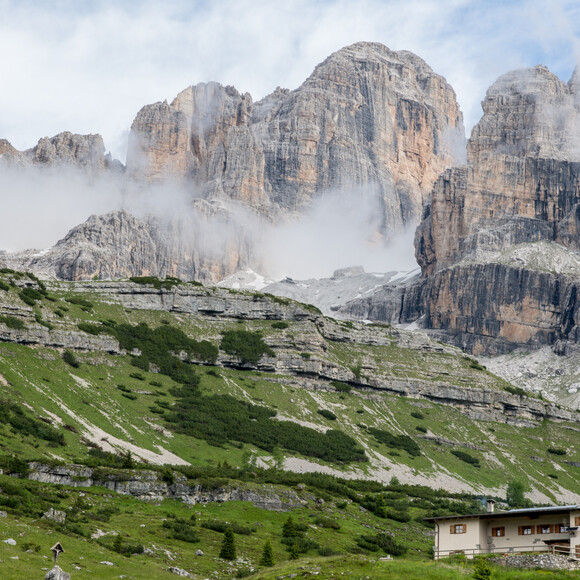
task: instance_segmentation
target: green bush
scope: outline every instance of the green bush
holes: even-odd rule
[[[77,360],[74,354],[69,350],[65,350],[63,353],[62,358],[65,363],[74,368],[79,368],[81,363]]]
[[[478,458],[472,456],[464,451],[452,449],[451,453],[459,459],[464,462],[472,465],[478,468],[480,467],[480,462]]]
[[[484,558],[479,557],[475,559],[474,566],[474,570],[472,578],[475,580],[491,580],[493,570],[489,562]]]
[[[212,444],[223,445],[236,441],[252,444],[270,452],[279,447],[329,461],[366,461],[364,450],[359,447],[355,440],[340,431],[330,430],[325,433],[287,421],[271,421],[276,415],[276,411],[264,406],[253,405],[245,401],[241,401],[229,395],[202,395],[196,385],[185,385],[171,391],[176,400],[170,412],[166,413],[166,420],[172,424],[174,430],[206,441]]]
[[[11,290],[9,284],[5,283],[4,281],[0,280],[0,290],[7,291]]]
[[[392,448],[405,450],[410,455],[413,457],[421,455],[420,449],[417,443],[410,437],[406,435],[395,435],[389,432],[370,427],[368,430],[375,438],[379,442],[383,443]]]
[[[29,416],[22,406],[0,398],[0,424],[10,425],[13,430],[18,433],[25,436],[29,435],[38,439],[64,446],[65,442],[64,435],[55,428],[43,421],[38,420]]]
[[[549,447],[547,450],[548,453],[560,456],[564,456],[567,454],[566,450],[559,448]]]
[[[75,296],[71,297],[65,298],[66,302],[67,302],[71,304],[80,306],[82,308],[91,309],[93,308],[93,304],[89,301],[82,297]]]
[[[410,413],[411,417],[422,420],[424,419],[424,414],[418,411],[414,411]]]
[[[395,556],[403,556],[407,551],[407,547],[399,543],[392,537],[386,533],[382,532],[373,536],[369,535],[362,535],[358,537],[356,541],[357,545],[366,550],[374,552],[382,550],[388,554]]]
[[[210,520],[199,523],[201,528],[208,529],[221,533],[225,533],[228,528],[231,528],[235,534],[249,536],[257,530],[256,526],[249,527],[238,524],[234,522],[230,523],[225,521],[217,520]]]
[[[18,318],[11,316],[0,316],[0,323],[2,323],[8,327],[17,330],[21,330],[25,328],[24,322]]]
[[[289,325],[287,322],[283,321],[276,321],[275,323],[274,321],[271,325],[272,328],[281,330],[285,329],[289,327]]]
[[[179,285],[184,283],[178,278],[168,276],[163,280],[153,276],[142,276],[140,277],[131,277],[130,280],[135,283],[143,285],[150,285],[154,286],[158,290],[163,288],[168,290],[175,286]]]
[[[231,355],[238,356],[243,364],[257,364],[260,359],[263,355],[274,357],[275,355],[274,351],[263,341],[261,333],[241,330],[230,330],[223,333],[220,348],[225,352]]]
[[[194,528],[195,524],[195,520],[188,520],[180,518],[173,519],[169,519],[163,522],[163,528],[169,530],[169,536],[174,539],[190,543],[198,543],[200,540],[199,536]]]
[[[351,385],[348,384],[340,381],[336,381],[334,380],[329,383],[336,389],[337,392],[345,393],[349,393],[352,389]]]
[[[338,418],[337,417],[334,413],[329,410],[325,409],[319,409],[318,408],[317,413],[329,420],[335,420]]]

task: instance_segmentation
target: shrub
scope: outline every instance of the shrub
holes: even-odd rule
[[[324,528],[334,529],[336,530],[340,529],[340,525],[336,519],[330,517],[324,516],[317,516],[314,521],[317,526]]]
[[[411,417],[422,420],[424,419],[424,414],[418,411],[414,411],[410,413]]]
[[[276,321],[275,323],[274,321],[271,325],[272,328],[281,330],[285,329],[289,327],[289,325],[287,322],[283,321]]]
[[[348,393],[352,390],[352,386],[348,384],[340,381],[334,381],[334,380],[329,383],[336,389],[337,392]]]
[[[373,536],[367,535],[359,536],[356,541],[358,545],[364,549],[375,552],[381,549],[388,554],[395,556],[399,556],[404,555],[407,551],[407,547],[399,543],[392,537],[386,533],[382,532]]]
[[[0,323],[2,323],[8,327],[13,329],[20,330],[24,329],[25,325],[23,321],[18,318],[11,316],[0,316]]]
[[[489,562],[484,558],[479,557],[475,559],[473,576],[474,580],[491,580],[493,570]]]
[[[566,451],[564,449],[551,447],[547,449],[547,451],[548,453],[560,456],[564,456],[566,455]]]
[[[383,443],[392,448],[405,450],[412,457],[421,455],[420,449],[417,443],[410,437],[406,435],[395,435],[387,431],[380,430],[375,428],[369,428],[368,430],[378,441]]]
[[[130,277],[131,281],[137,284],[146,285],[150,285],[154,286],[158,290],[162,288],[168,290],[175,286],[179,285],[184,283],[178,278],[168,276],[163,280],[153,276],[142,276],[140,277]]]
[[[81,363],[77,360],[75,356],[71,351],[67,350],[66,349],[63,353],[62,358],[65,363],[74,368],[79,368]]]
[[[238,356],[243,364],[249,363],[252,364],[257,364],[260,359],[263,355],[274,357],[275,355],[274,351],[263,341],[261,333],[241,330],[231,330],[223,333],[220,348],[228,354]]]
[[[221,533],[225,533],[228,528],[232,529],[235,534],[241,535],[245,535],[249,536],[256,531],[256,527],[251,527],[240,525],[235,522],[231,523],[225,521],[217,520],[210,520],[199,523],[201,528],[208,529]]]
[[[317,413],[329,420],[335,420],[338,418],[337,417],[334,413],[329,410],[325,409],[319,409],[318,408]]]
[[[512,394],[520,396],[525,396],[523,397],[529,396],[526,390],[523,389],[523,388],[511,385],[504,386],[504,390]]]
[[[163,522],[163,528],[167,529],[171,538],[190,543],[196,543],[200,541],[200,538],[194,528],[195,524],[195,520],[187,520],[180,518],[176,518],[172,520],[167,520]]]
[[[427,433],[428,431],[429,430],[425,427],[421,425],[419,425],[415,427],[416,430],[422,433]]]
[[[93,304],[89,301],[84,298],[76,296],[71,297],[65,298],[66,302],[70,303],[71,304],[80,306],[82,308],[91,309],[93,308]]]
[[[9,291],[10,289],[10,288],[9,284],[5,283],[4,281],[0,280],[0,289],[4,291]]]
[[[463,451],[454,449],[450,452],[459,459],[464,462],[472,465],[478,468],[480,467],[480,462],[478,458],[474,457],[467,453]]]

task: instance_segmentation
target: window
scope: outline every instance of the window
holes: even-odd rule
[[[555,532],[558,533],[562,533],[567,531],[568,527],[566,524],[558,524],[557,523]]]
[[[540,534],[548,534],[553,533],[555,527],[551,524],[543,524],[538,526],[538,530]]]
[[[453,534],[461,534],[466,533],[466,528],[467,528],[466,524],[452,524],[450,527],[450,533]]]
[[[527,525],[523,526],[519,526],[518,529],[518,535],[533,535],[535,532],[535,526],[531,525]]]
[[[493,527],[491,531],[491,535],[494,537],[504,537],[505,535],[505,527]]]

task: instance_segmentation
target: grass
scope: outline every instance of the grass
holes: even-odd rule
[[[471,576],[470,564],[428,561],[432,540],[428,530],[418,520],[432,510],[447,514],[459,505],[474,506],[477,500],[449,498],[442,492],[441,502],[412,496],[404,489],[350,491],[342,496],[314,484],[308,475],[301,476],[307,483],[303,492],[298,478],[283,484],[252,480],[248,473],[261,477],[260,465],[283,466],[290,459],[302,460],[304,465],[354,477],[376,479],[380,467],[382,480],[390,480],[397,467],[417,475],[409,478],[438,488],[438,476],[451,473],[464,487],[477,490],[500,489],[510,480],[521,480],[555,502],[560,489],[576,491],[579,468],[565,462],[580,462],[577,425],[546,421],[522,428],[501,422],[476,421],[452,406],[364,387],[369,375],[390,384],[418,381],[511,392],[504,382],[462,355],[446,349],[417,351],[398,346],[390,328],[376,327],[378,346],[352,342],[358,331],[355,324],[336,325],[344,340],[333,340],[323,333],[313,320],[275,322],[192,316],[182,312],[131,309],[98,293],[98,284],[55,285],[34,296],[34,311],[21,301],[17,285],[26,279],[6,272],[0,298],[0,316],[12,316],[27,328],[46,326],[45,332],[78,332],[85,343],[112,338],[78,331],[114,323],[127,331],[141,323],[145,338],[165,337],[176,351],[207,340],[216,350],[224,336],[255,340],[246,369],[205,364],[186,364],[194,372],[201,397],[226,396],[276,412],[270,422],[290,421],[321,433],[333,428],[356,440],[369,458],[369,463],[339,463],[315,458],[277,446],[265,450],[250,442],[204,440],[174,431],[164,417],[177,407],[180,383],[159,371],[156,346],[144,368],[136,369],[132,355],[117,355],[97,350],[71,350],[78,367],[66,363],[61,349],[0,342],[0,382],[3,397],[20,407],[27,416],[59,430],[65,445],[56,445],[5,422],[0,425],[0,456],[68,463],[90,461],[89,450],[94,444],[123,455],[128,443],[136,460],[140,454],[158,460],[163,449],[201,469],[244,468],[244,481],[235,476],[198,475],[205,485],[239,485],[257,494],[267,488],[300,495],[307,505],[291,512],[325,553],[340,552],[322,559],[314,548],[293,563],[278,533],[287,515],[262,510],[246,502],[211,503],[192,507],[179,502],[146,503],[94,488],[83,490],[87,502],[95,505],[70,518],[71,528],[61,529],[31,514],[12,512],[0,520],[0,535],[18,538],[19,547],[4,546],[1,558],[8,577],[36,577],[51,563],[43,557],[57,535],[66,550],[61,562],[67,571],[97,578],[125,575],[132,578],[175,577],[166,571],[170,564],[192,571],[196,577],[233,577],[244,567],[257,565],[266,541],[271,541],[276,566],[253,575],[262,578],[321,570],[330,577],[369,578],[441,578]],[[302,364],[318,364],[355,377],[350,381],[259,370],[257,351],[278,357],[293,356]],[[359,552],[355,538],[389,532],[410,549],[404,560],[382,561],[373,554]],[[222,534],[200,525],[212,519],[257,528],[250,536],[236,535],[238,554],[245,560],[230,565],[218,559]],[[142,544],[154,552],[128,558],[112,551],[112,535],[98,542],[89,538],[96,529],[121,533],[123,545]],[[179,541],[163,521],[187,519],[196,514],[199,544]],[[55,508],[73,513],[80,490],[44,486]],[[109,521],[98,521],[97,506],[113,508]],[[537,578],[540,574],[520,576],[497,569],[496,578]],[[20,542],[41,546],[40,552],[21,552]],[[390,435],[381,442],[372,435],[378,431]],[[340,524],[339,529],[323,524],[332,518]],[[215,291],[194,287],[201,296]],[[115,563],[112,568],[99,563],[106,560]],[[199,547],[206,556],[194,556]],[[165,471],[167,482],[175,476]],[[13,549],[20,559],[12,560]]]

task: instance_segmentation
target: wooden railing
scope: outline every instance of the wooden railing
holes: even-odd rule
[[[564,555],[568,557],[580,560],[580,551],[577,546],[576,550],[562,546],[551,546],[545,545],[543,546],[537,545],[518,546],[514,546],[499,548],[480,548],[456,550],[434,550],[434,558],[437,559],[459,554],[463,554],[468,558],[472,558],[479,555],[489,554],[508,555],[513,555],[531,553],[548,553],[560,555]]]

